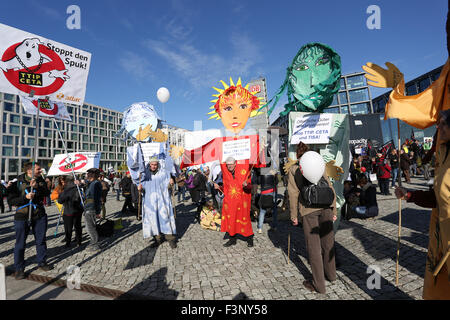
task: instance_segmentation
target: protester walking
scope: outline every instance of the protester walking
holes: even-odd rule
[[[125,200],[125,201],[121,210],[122,214],[126,214],[127,210],[133,211],[134,210],[133,205],[131,192],[131,188],[133,183],[131,179],[130,171],[126,171],[126,176],[120,181],[119,185],[122,191],[122,195],[124,196]]]
[[[82,245],[82,224],[81,226],[82,215],[84,211],[83,204],[78,191],[77,184],[79,185],[79,181],[74,181],[73,176],[67,176],[65,180],[64,189],[59,195],[57,201],[64,206],[63,215],[64,226],[65,232],[65,247],[70,248],[73,230],[75,227],[75,239],[78,247]]]
[[[120,183],[122,179],[121,179],[119,174],[116,174],[116,175],[113,180],[113,188],[116,193],[116,200],[119,201],[120,201],[120,193],[121,189],[120,187]]]
[[[85,209],[84,213],[87,232],[90,238],[90,243],[87,250],[94,251],[100,250],[98,243],[98,234],[96,228],[96,218],[100,220],[100,216],[102,205],[102,183],[98,180],[100,173],[99,169],[92,168],[87,171],[87,177],[88,183],[86,189],[86,194]]]
[[[400,167],[402,171],[405,176],[405,181],[408,183],[410,183],[410,159],[408,155],[409,154],[405,152],[404,149],[401,149],[400,152]]]
[[[49,196],[50,192],[44,179],[41,174],[41,166],[35,162],[34,177],[32,180],[33,175],[32,171],[33,164],[30,162],[24,165],[24,169],[25,173],[21,174],[17,179],[8,189],[8,198],[11,204],[17,207],[14,217],[14,224],[16,240],[15,244],[14,253],[15,279],[19,280],[25,277],[24,271],[25,267],[24,257],[27,237],[31,227],[34,235],[36,250],[36,257],[39,269],[47,272],[53,268],[46,263],[47,257],[46,235],[48,224],[47,216],[43,202],[45,197]],[[31,221],[28,221],[30,207],[31,205]]]
[[[398,178],[399,168],[399,160],[398,153],[396,149],[392,149],[391,152],[388,157],[390,163],[391,171],[392,182],[391,185],[392,188],[395,188],[396,182]]]
[[[258,233],[261,234],[265,216],[266,212],[270,210],[272,214],[272,222],[270,231],[276,231],[277,225],[277,199],[276,201],[277,193],[277,177],[276,172],[272,171],[267,174],[262,174],[257,176],[257,182],[260,186],[261,190],[259,201],[259,205],[260,209],[258,219],[258,226],[257,224]]]
[[[107,181],[105,181],[105,177],[104,173],[102,173],[99,178],[100,183],[101,181],[102,189],[102,197],[101,195],[102,201],[102,209],[101,207],[102,214],[102,218],[105,219],[106,217],[106,207],[107,195],[110,189],[110,187]]]

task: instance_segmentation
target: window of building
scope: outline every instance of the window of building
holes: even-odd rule
[[[22,157],[29,157],[33,156],[31,154],[31,148],[28,148],[22,147],[21,154]]]
[[[96,118],[97,117],[96,113],[95,113],[91,111],[89,114],[90,114],[90,118]]]
[[[79,126],[79,131],[80,133],[84,133],[85,131],[85,127],[83,126]]]
[[[101,136],[105,136],[105,130],[104,129],[100,129],[100,134]]]
[[[369,112],[369,104],[367,103],[361,103],[359,104],[354,104],[350,106],[351,113],[354,114],[365,114]]]
[[[91,127],[95,127],[96,125],[96,124],[95,120],[90,120],[89,123]]]
[[[10,132],[11,134],[15,134],[19,135],[20,133],[20,127],[15,125],[10,125]]]
[[[93,142],[98,143],[99,143],[99,137],[95,136],[93,138]]]
[[[99,129],[97,128],[93,128],[93,134],[94,134],[98,135],[99,131]]]
[[[14,101],[14,95],[10,94],[4,93],[4,100],[13,101]]]
[[[47,157],[47,150],[43,149],[39,149],[38,151],[39,157]]]
[[[18,159],[9,159],[8,170],[10,173],[14,173],[19,172],[19,163]]]
[[[108,146],[104,145],[102,149],[102,151],[108,151]]]
[[[344,104],[348,103],[347,97],[347,93],[345,92],[340,92],[339,95],[340,104]]]
[[[18,115],[11,114],[10,117],[10,121],[11,123],[15,123],[20,124],[20,116]]]
[[[4,103],[4,111],[7,111],[14,112],[14,105],[13,103],[5,102]]]
[[[366,87],[365,89],[353,90],[349,91],[349,98],[351,103],[369,100],[368,95],[368,90]]]
[[[27,141],[27,145],[30,146],[34,146],[35,142],[35,139],[33,138],[28,138]]]
[[[38,143],[40,147],[46,147],[47,145],[47,140],[43,139],[39,139],[39,142]]]
[[[113,117],[112,116],[108,116],[109,122],[113,122]]]
[[[77,127],[78,129],[77,125],[71,125],[71,131],[76,132],[77,132]]]
[[[341,106],[341,113],[344,114],[348,114],[349,112],[348,106]]]
[[[48,120],[44,120],[44,127],[46,128],[50,128],[51,123],[52,122]]]
[[[347,84],[349,89],[354,88],[365,86],[365,79],[363,75],[359,75],[355,76],[347,77]]]
[[[82,112],[82,116],[87,117],[88,117],[88,113],[89,114],[87,110],[83,110]]]
[[[28,136],[34,136],[35,134],[35,128],[28,128]]]
[[[89,150],[89,144],[87,143],[83,143],[82,146],[83,150]]]
[[[97,145],[95,144],[91,144],[90,146],[90,150],[93,151],[97,151]]]
[[[105,128],[105,122],[100,122],[100,126],[101,128]]]
[[[98,111],[98,108],[96,107],[92,107],[93,112],[94,111]]]
[[[418,86],[419,88],[419,93],[423,91],[429,87],[430,85],[430,80],[428,77],[420,81]]]
[[[11,147],[3,147],[2,150],[2,155],[5,156],[13,156],[13,148]]]
[[[336,93],[333,97],[333,99],[331,105],[337,105],[338,103],[337,95]]]
[[[31,123],[31,117],[25,116],[23,116],[23,124],[26,125],[30,125]]]
[[[82,124],[86,124],[86,119],[84,118],[79,118],[79,123]]]
[[[339,113],[339,107],[332,107],[334,108],[329,108],[325,109],[325,113]]]
[[[409,84],[406,88],[406,91],[407,95],[416,95],[417,93],[417,91],[415,83],[414,83],[410,85]]]
[[[69,142],[71,141],[67,142],[67,148],[69,149],[73,149],[74,144],[72,143],[74,142]]]
[[[7,144],[12,145],[13,143],[13,137],[11,136],[3,135],[3,144]]]
[[[113,152],[114,151],[114,147],[112,146],[110,146],[109,149],[110,152]]]
[[[74,133],[72,133],[71,138],[73,140],[77,141],[78,139],[78,134]]]
[[[82,141],[89,142],[89,136],[87,135],[83,135],[82,137]]]
[[[63,148],[64,148],[63,142],[62,141],[58,141],[58,148],[62,149]]]
[[[109,130],[113,130],[113,124],[108,124],[108,128]]]
[[[106,137],[102,138],[102,142],[105,144],[109,143],[108,142],[108,138],[104,138]]]
[[[102,117],[103,121],[106,121],[108,117],[106,114],[103,114]]]
[[[50,138],[52,137],[52,130],[49,130],[45,129],[44,132],[44,136]]]
[[[67,109],[70,114],[72,114],[74,110],[75,109],[71,106],[67,106]]]
[[[346,89],[345,80],[346,79],[342,78],[340,80],[340,90],[344,90]]]

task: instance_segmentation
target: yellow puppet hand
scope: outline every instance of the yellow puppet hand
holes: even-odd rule
[[[285,173],[289,172],[289,170],[292,166],[293,165],[297,163],[297,160],[295,160],[288,158],[288,162],[284,165],[283,170],[284,168]]]
[[[167,135],[159,129],[155,130],[157,131],[152,131],[150,135],[152,138],[154,142],[164,142],[168,139],[168,135]]]
[[[152,133],[151,126],[152,125],[148,125],[143,129],[142,130],[140,126],[139,129],[139,131],[137,136],[136,137],[137,140],[139,141],[143,141],[147,139],[151,134]]]
[[[184,148],[180,146],[172,145],[170,145],[170,150],[169,152],[171,156],[173,159],[177,159],[182,156],[184,152]]]
[[[335,180],[340,180],[341,176],[344,172],[344,170],[340,167],[335,165],[335,160],[330,160],[326,165],[326,170],[327,176],[334,179]]]
[[[395,88],[403,79],[403,75],[397,67],[393,64],[389,62],[385,63],[388,68],[387,70],[375,64],[368,62],[366,65],[362,66],[363,70],[366,71],[365,77],[366,77],[368,85],[385,88]]]

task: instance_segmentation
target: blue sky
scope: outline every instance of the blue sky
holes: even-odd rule
[[[361,66],[369,61],[382,65],[387,61],[394,63],[404,74],[407,81],[445,63],[447,57],[445,27],[447,4],[445,0],[413,1],[346,0],[342,1],[287,1],[283,0],[237,1],[174,0],[164,1],[65,1],[23,0],[3,2],[0,12],[0,22],[92,53],[92,57],[85,101],[122,112],[134,102],[147,101],[155,106],[162,117],[162,106],[156,97],[157,89],[164,86],[170,90],[171,98],[164,106],[164,117],[169,124],[193,130],[195,120],[202,120],[204,129],[222,127],[221,122],[207,119],[214,86],[220,86],[219,80],[241,77],[244,83],[261,76],[266,77],[269,99],[284,81],[286,69],[301,46],[309,42],[323,42],[340,54],[343,74],[361,71]],[[81,30],[66,29],[66,7],[76,3],[81,9]],[[381,10],[381,30],[369,30],[366,26],[367,6],[377,4]],[[387,90],[373,89],[372,96],[377,96]]]

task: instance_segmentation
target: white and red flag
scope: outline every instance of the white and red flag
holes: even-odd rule
[[[24,108],[25,113],[34,115],[37,114],[38,105],[40,102],[40,115],[42,116],[51,117],[68,121],[72,121],[69,113],[65,105],[61,102],[57,102],[49,100],[32,98],[21,96],[21,102]]]

